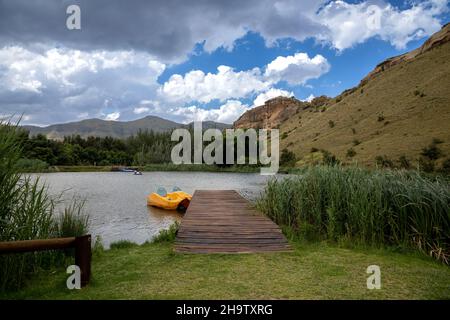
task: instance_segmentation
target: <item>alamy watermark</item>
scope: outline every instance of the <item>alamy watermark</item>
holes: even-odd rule
[[[367,288],[371,290],[376,289],[381,289],[381,270],[379,266],[377,265],[371,265],[367,267],[366,272],[367,274],[371,274],[367,279]]]
[[[226,164],[228,165],[239,164],[262,165],[260,171],[262,175],[272,175],[277,173],[279,168],[279,129],[226,129],[224,138],[222,131],[218,129],[208,129],[203,132],[202,122],[194,122],[193,129],[193,140],[190,130],[183,128],[175,129],[172,133],[171,140],[180,142],[173,147],[171,154],[171,161],[175,164]],[[210,142],[205,146],[203,143]]]
[[[75,265],[71,265],[67,267],[66,272],[66,273],[71,275],[66,279],[66,285],[69,290],[77,289],[81,289],[81,270],[79,266]]]
[[[77,5],[69,5],[66,9],[66,14],[70,15],[66,18],[66,25],[67,29],[72,30],[80,30],[81,28],[81,10],[79,6]]]

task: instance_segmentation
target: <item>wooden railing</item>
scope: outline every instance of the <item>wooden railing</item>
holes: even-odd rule
[[[78,237],[61,238],[17,241],[0,242],[0,254],[15,253],[49,250],[56,250],[70,248],[75,248],[75,264],[80,268],[81,274],[81,286],[84,287],[89,283],[91,271],[91,234]]]

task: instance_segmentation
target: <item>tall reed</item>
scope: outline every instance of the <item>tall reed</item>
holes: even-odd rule
[[[297,177],[280,180],[272,180],[268,182],[264,193],[257,202],[257,206],[277,223],[287,226],[293,234],[311,239],[328,239],[334,241],[348,241],[371,245],[396,245],[416,248],[448,264],[450,256],[450,183],[446,180],[436,177],[423,176],[420,172],[384,170],[371,170],[355,167],[327,166],[309,167]]]
[[[6,241],[40,239],[69,235],[69,230],[74,236],[87,231],[87,218],[81,217],[80,210],[82,205],[75,202],[67,208],[59,223],[55,209],[55,201],[48,195],[46,187],[36,179],[21,174],[17,162],[21,157],[21,146],[17,134],[17,125],[0,122],[0,241]],[[0,291],[20,288],[29,276],[41,268],[60,263],[66,258],[59,252],[53,252],[48,252],[0,255]]]

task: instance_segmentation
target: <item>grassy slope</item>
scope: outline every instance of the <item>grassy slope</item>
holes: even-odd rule
[[[417,159],[423,147],[428,146],[434,136],[444,141],[439,147],[443,150],[446,156],[450,156],[450,85],[450,42],[418,56],[414,61],[399,64],[383,72],[349,95],[343,96],[341,101],[328,107],[325,112],[304,110],[281,125],[281,133],[288,132],[289,136],[281,141],[282,148],[287,146],[300,157],[308,155],[312,147],[328,150],[334,154],[341,160],[352,161],[346,157],[347,150],[352,147],[357,153],[353,159],[363,164],[373,165],[375,157],[379,155],[386,155],[393,160],[397,160],[399,156],[405,155],[412,160]],[[383,112],[385,121],[378,121],[378,115]],[[362,143],[353,147],[353,139],[358,139]],[[426,95],[422,97],[413,93],[415,89]],[[332,129],[329,124],[330,119],[336,124]],[[352,128],[357,132],[353,135]]]
[[[173,252],[170,243],[163,243],[108,250],[93,258],[93,280],[88,287],[79,291],[70,291],[65,288],[66,275],[63,270],[42,272],[22,291],[1,296],[4,299],[146,299],[341,299],[427,299],[450,298],[450,268],[424,257],[372,249],[345,249],[322,244],[293,244],[295,249],[293,253],[225,255],[195,255],[177,254]],[[382,290],[368,290],[366,286],[366,267],[374,263],[381,267],[382,279]]]

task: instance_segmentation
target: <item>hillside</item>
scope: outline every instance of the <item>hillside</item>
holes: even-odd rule
[[[449,23],[419,48],[406,54],[389,59],[377,66],[357,87],[344,91],[341,95],[329,100],[325,99],[320,103],[304,104],[284,122],[280,125],[281,149],[286,148],[294,152],[299,160],[297,165],[321,161],[323,153],[318,150],[326,150],[345,163],[357,162],[361,164],[372,166],[376,164],[376,157],[379,163],[399,165],[409,162],[412,167],[417,166],[419,158],[425,158],[421,156],[422,149],[429,146],[435,138],[434,146],[441,150],[441,155],[437,155],[436,165],[440,165],[450,155],[450,26]]]
[[[52,139],[61,139],[65,136],[78,135],[82,137],[93,136],[102,137],[109,136],[117,138],[124,138],[132,135],[136,133],[140,130],[152,130],[155,132],[163,132],[172,130],[176,128],[181,128],[190,126],[181,124],[155,116],[148,116],[141,119],[130,121],[109,121],[98,119],[89,119],[76,122],[72,122],[68,123],[51,125],[46,127],[28,126],[22,126],[32,134],[30,135],[43,134]],[[221,129],[230,127],[228,124],[218,123],[211,121],[206,121],[202,123],[204,128],[217,128]]]

